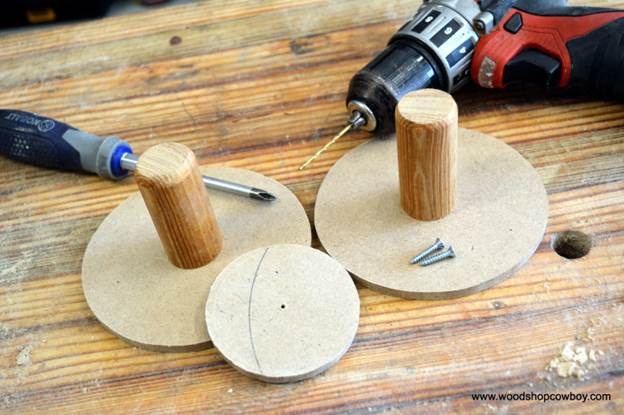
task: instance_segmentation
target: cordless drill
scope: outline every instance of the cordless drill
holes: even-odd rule
[[[479,4],[473,0],[425,0],[415,15],[392,36],[386,48],[351,79],[347,95],[346,104],[350,116],[346,127],[303,165],[301,170],[350,130],[359,129],[381,134],[394,131],[394,110],[399,100],[409,92],[424,88],[436,88],[453,93],[472,79],[481,86],[489,88],[503,88],[511,84],[526,83],[543,85],[547,87],[572,88],[617,99],[624,99],[624,11],[604,8],[566,7],[567,0],[482,0]]]

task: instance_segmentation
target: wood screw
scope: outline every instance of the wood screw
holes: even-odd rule
[[[435,252],[440,250],[444,248],[444,243],[438,238],[437,238],[433,245],[432,245],[419,253],[410,260],[410,264],[414,265],[414,264],[418,263],[426,257]]]
[[[439,262],[448,259],[455,258],[456,256],[455,252],[452,247],[448,247],[450,248],[446,251],[440,254],[433,256],[430,257],[423,260],[418,264],[421,266],[428,266]]]

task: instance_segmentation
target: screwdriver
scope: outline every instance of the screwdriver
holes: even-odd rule
[[[111,136],[103,138],[87,133],[55,120],[24,111],[0,109],[0,153],[14,160],[42,167],[67,171],[86,171],[113,180],[120,180],[127,176],[128,172],[136,170],[139,158],[132,150],[128,143],[117,137]],[[204,175],[202,179],[206,187],[262,201],[269,202],[276,200],[274,195],[265,190]]]

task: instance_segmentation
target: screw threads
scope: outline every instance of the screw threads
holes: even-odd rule
[[[456,256],[454,251],[452,247],[448,247],[450,248],[446,251],[440,254],[429,257],[419,262],[420,267],[421,266],[427,266],[440,262],[444,260],[453,258]]]
[[[410,264],[414,264],[418,263],[426,257],[433,253],[440,250],[444,247],[444,243],[438,238],[437,238],[433,245],[432,245],[421,252],[415,256],[410,260]]]

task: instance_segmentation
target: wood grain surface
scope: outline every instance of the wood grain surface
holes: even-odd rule
[[[178,143],[164,143],[149,148],[140,156],[135,173],[135,179],[165,251],[172,264],[180,268],[189,269],[197,268],[207,264],[219,254],[223,247],[223,235],[216,218],[206,189],[202,181],[202,176],[194,153],[187,147]]]
[[[510,143],[537,167],[549,193],[550,217],[546,236],[533,259],[512,278],[495,288],[461,299],[431,302],[402,300],[361,289],[361,321],[353,347],[337,365],[317,378],[286,386],[267,385],[245,377],[227,365],[214,349],[196,353],[166,354],[135,349],[103,329],[88,310],[80,284],[80,261],[89,239],[105,215],[137,188],[131,179],[117,184],[87,175],[53,172],[0,159],[0,413],[301,413],[306,412],[363,414],[378,413],[624,413],[624,104],[564,95],[545,96],[540,90],[487,91],[471,86],[457,94],[461,126],[490,134]],[[249,168],[284,182],[297,194],[311,216],[316,192],[323,176],[337,158],[369,137],[364,131],[349,135],[303,172],[296,168],[345,122],[344,98],[350,76],[383,48],[390,35],[417,9],[419,1],[231,0],[227,2],[204,1],[155,11],[4,36],[0,53],[0,106],[38,112],[99,135],[118,135],[132,144],[138,153],[155,144],[175,140],[195,150],[201,165],[215,164]],[[544,370],[568,340],[602,352],[583,379],[564,379]],[[587,402],[473,401],[473,392],[611,393],[611,400]],[[588,256],[574,260],[561,259],[550,247],[554,237],[570,228],[590,235],[594,245]],[[572,3],[624,8],[624,1],[577,0]]]
[[[433,89],[426,89],[409,93],[399,101],[395,111],[396,137],[401,207],[410,216],[421,221],[435,221],[445,217],[451,213],[456,203],[458,127],[458,110],[456,102],[448,93]]]

